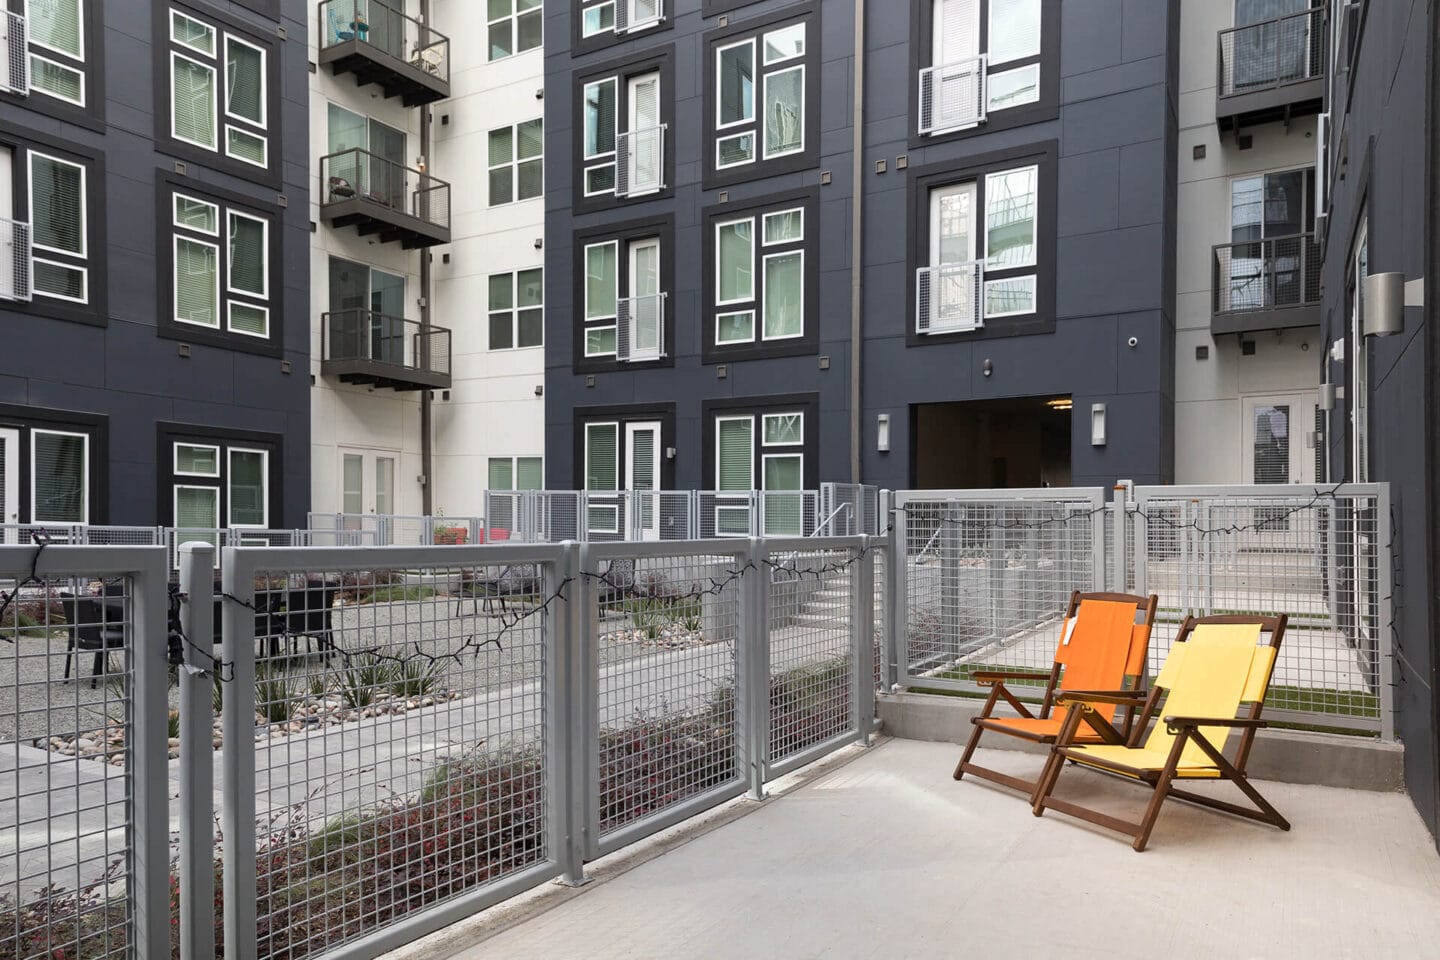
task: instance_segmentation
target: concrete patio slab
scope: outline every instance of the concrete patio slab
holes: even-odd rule
[[[1245,958],[1432,956],[1440,939],[1440,857],[1406,796],[1272,783],[1258,785],[1294,825],[1289,833],[1175,803],[1166,806],[1146,854],[1135,854],[1126,841],[1052,812],[1037,820],[1017,796],[988,784],[952,781],[953,746],[892,739],[822,778],[504,931],[454,955],[465,960],[566,957],[609,958],[867,958],[977,956]],[[1060,794],[1126,817],[1138,813],[1146,794],[1134,786],[1083,771],[1069,771],[1060,781]],[[1015,752],[983,751],[985,764],[1017,774],[1031,772],[1036,758]]]

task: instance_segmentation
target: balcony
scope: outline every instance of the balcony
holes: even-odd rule
[[[418,20],[375,0],[325,0],[319,6],[320,64],[329,66],[334,75],[353,73],[359,86],[375,83],[381,86],[386,98],[400,96],[406,106],[426,105],[450,96],[449,64],[449,39]]]
[[[423,327],[417,322],[366,310],[354,309],[322,314],[322,374],[336,376],[343,382],[369,385],[401,391],[428,389],[448,389],[451,385],[451,330],[435,326]]]
[[[378,235],[379,242],[398,242],[406,249],[427,247],[450,242],[450,184],[425,173],[359,149],[352,149],[329,155],[321,159],[321,217],[333,227],[356,226],[360,235]]]
[[[951,63],[925,68],[919,72],[919,134],[923,136],[943,134],[974,127],[986,120],[986,61],[983,55]]]
[[[665,357],[664,331],[666,292],[620,299],[617,304],[617,360],[631,362],[655,360]]]
[[[27,21],[22,15],[0,9],[0,92],[24,96],[29,94],[29,61],[27,39]]]
[[[618,133],[616,139],[616,182],[615,195],[620,198],[631,197],[657,192],[665,188],[664,175],[665,140],[667,125],[662,125]]]
[[[918,269],[916,283],[916,331],[921,334],[938,334],[972,332],[983,328],[983,314],[981,307],[984,277],[983,261],[977,260]]]
[[[1314,9],[1219,32],[1218,42],[1216,118],[1221,132],[1244,126],[1318,113],[1323,102],[1327,47],[1324,10]]]
[[[1320,325],[1320,285],[1322,258],[1313,232],[1270,239],[1218,245],[1213,248],[1213,297],[1211,331],[1215,335]]]
[[[32,295],[31,258],[31,229],[29,223],[0,218],[0,300],[30,301]]]

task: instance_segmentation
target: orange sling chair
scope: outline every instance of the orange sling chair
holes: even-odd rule
[[[985,670],[974,673],[973,680],[992,689],[979,716],[972,718],[974,729],[953,775],[958,781],[967,773],[1023,791],[1033,799],[1040,783],[1011,776],[971,762],[983,732],[992,731],[1047,745],[1055,743],[1064,725],[1067,707],[1055,704],[1058,694],[1080,691],[1116,691],[1133,689],[1143,672],[1158,601],[1156,594],[1145,597],[1115,593],[1076,593],[1072,594],[1050,672]],[[1006,685],[1006,681],[1025,681],[1044,684],[1044,696],[1037,716]],[[1082,742],[1126,742],[1134,709],[1127,706],[1123,731],[1111,738],[1089,727],[1076,733]],[[1020,716],[993,716],[994,710],[1003,698]],[[1113,717],[1114,705],[1098,706],[1108,722]]]

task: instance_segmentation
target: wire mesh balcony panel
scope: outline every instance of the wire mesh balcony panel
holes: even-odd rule
[[[1318,112],[1323,94],[1321,82],[1326,72],[1327,40],[1324,10],[1318,8],[1221,31],[1218,36],[1217,79],[1217,120],[1223,127],[1237,123],[1242,117],[1255,122],[1289,115],[1298,110]]]
[[[916,281],[916,331],[921,334],[969,332],[983,328],[983,313],[981,307],[984,277],[983,262],[978,260],[918,269]]]
[[[1320,249],[1313,232],[1275,238],[1218,245],[1213,250],[1213,314],[1221,322],[1217,332],[1235,332],[1240,329],[1264,329],[1318,324],[1322,259]]]
[[[421,389],[445,389],[451,385],[451,330],[366,310],[345,310],[322,314],[322,374],[338,376],[343,382],[368,384],[402,391]]]
[[[659,293],[620,299],[617,305],[617,359],[624,361],[645,361],[659,359],[665,356],[664,328],[665,308],[668,293]]]
[[[963,60],[922,69],[919,75],[919,134],[933,135],[971,128],[986,121],[986,63],[983,55]]]
[[[0,300],[30,301],[32,295],[31,227],[29,223],[0,218]]]
[[[0,91],[23,96],[28,95],[30,83],[26,20],[21,14],[0,10]]]
[[[664,174],[665,142],[667,125],[661,125],[618,133],[616,137],[616,182],[615,193],[617,197],[627,197],[656,192],[665,189]]]
[[[386,98],[399,96],[407,106],[426,105],[450,96],[450,39],[419,20],[378,0],[325,0],[318,7],[318,34],[320,42],[320,63],[329,65],[335,75],[354,74],[358,85],[379,84]]]
[[[355,226],[362,236],[376,236],[380,242],[399,242],[405,250],[450,242],[450,184],[423,171],[409,168],[400,163],[357,148],[337,152],[321,158],[320,199],[322,217],[334,227]]]
[[[615,7],[615,20],[614,31],[617,35],[640,30],[656,25],[664,20],[664,0],[617,0]]]

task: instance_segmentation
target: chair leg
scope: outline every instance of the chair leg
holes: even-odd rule
[[[103,649],[95,653],[92,674],[91,685],[92,689],[96,689],[98,684],[98,678],[104,669],[106,652]]]
[[[72,638],[68,646],[65,661],[64,675],[63,682],[69,683],[71,668],[75,650],[75,644],[72,636]]]
[[[974,724],[971,735],[959,761],[953,772],[953,779],[959,782],[963,777],[965,767],[970,761],[976,749],[983,732],[984,728],[978,724]]]

